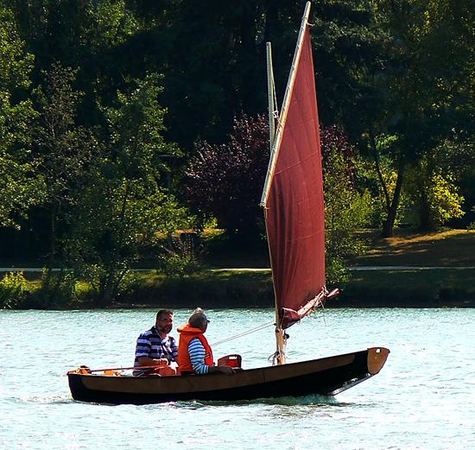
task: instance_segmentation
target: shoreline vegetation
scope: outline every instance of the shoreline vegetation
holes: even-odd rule
[[[475,239],[475,230],[450,230],[441,232],[421,235],[404,232],[395,237],[384,239],[367,232],[365,237],[369,243],[367,253],[349,262],[350,270],[350,281],[340,284],[343,294],[325,305],[330,308],[352,307],[475,307],[475,262],[473,254]],[[109,308],[134,308],[149,307],[194,308],[197,304],[207,308],[258,308],[273,307],[273,288],[264,245],[253,252],[240,252],[220,245],[210,246],[207,255],[207,266],[201,271],[183,277],[168,277],[153,269],[134,272],[133,282]],[[22,292],[32,298],[17,309],[82,309],[97,308],[90,298],[90,287],[84,282],[75,286],[75,300],[71,302],[42,304],[35,301],[35,292],[41,286],[41,272],[25,272],[27,284]]]
[[[241,2],[243,7],[230,7],[228,2],[215,2],[210,15],[205,3],[155,2],[96,0],[68,1],[0,1],[0,179],[3,185],[0,206],[0,269],[0,309],[108,308],[139,305],[162,306],[266,307],[274,304],[270,274],[235,270],[269,268],[261,195],[279,148],[270,149],[266,65],[266,41],[276,50],[272,66],[275,103],[270,115],[282,125],[291,115],[281,100],[290,99],[286,81],[290,70],[293,81],[300,58],[292,59],[302,17],[303,2]],[[308,22],[314,25],[306,36],[317,65],[301,64],[307,74],[303,88],[312,105],[318,94],[318,115],[314,110],[306,131],[320,148],[321,161],[311,174],[304,170],[298,177],[312,191],[322,172],[324,205],[327,287],[340,286],[345,293],[327,306],[472,305],[472,271],[386,270],[348,272],[348,267],[381,266],[439,267],[475,266],[469,253],[474,241],[471,231],[411,235],[409,227],[424,233],[446,227],[475,230],[475,116],[473,64],[475,58],[474,31],[475,11],[470,2],[359,2],[324,0],[312,6]],[[364,257],[350,259],[365,252],[359,236],[370,238],[369,253]],[[307,157],[293,159],[289,158],[307,169]],[[307,252],[317,251],[316,244],[308,245]],[[39,270],[9,271],[13,267]]]

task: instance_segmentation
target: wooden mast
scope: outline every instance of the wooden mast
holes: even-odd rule
[[[272,56],[272,47],[270,42],[267,42],[266,45],[267,69],[267,77],[268,99],[268,112],[269,134],[269,138],[270,154],[272,153],[275,134],[276,112],[276,104],[275,87],[273,71]]]
[[[268,169],[260,204],[264,211],[264,215],[267,229],[267,201],[278,155],[283,136],[283,132],[290,105],[291,96],[295,82],[297,66],[301,56],[302,45],[310,11],[311,2],[307,1],[300,28],[298,39],[294,54],[281,112],[277,125],[277,130],[274,131],[275,122],[274,115],[274,105],[273,76],[271,64],[272,63],[270,43],[267,43],[267,63],[268,85],[269,121],[270,145],[271,150]],[[274,361],[277,365],[285,364],[286,358],[286,354],[285,356],[287,336],[281,322],[280,312],[277,303],[277,299],[275,295],[276,339],[276,350]],[[274,295],[275,293],[275,282],[274,284]],[[274,277],[273,269],[272,273]]]
[[[269,138],[270,154],[270,161],[272,161],[273,157],[275,133],[276,115],[275,117],[276,110],[275,87],[273,72],[272,57],[272,50],[271,43],[267,41],[266,46],[267,68],[268,107]],[[276,303],[275,311],[276,337],[277,342],[276,347],[276,351],[273,363],[277,363],[279,365],[285,363],[285,348],[286,344],[285,339],[285,334],[282,329],[278,326],[279,320],[279,314]],[[267,224],[266,209],[264,209],[265,220],[266,226]],[[274,296],[276,299],[275,285],[273,282],[274,290]]]
[[[294,54],[291,68],[282,107],[277,126],[277,128],[271,152],[268,169],[260,204],[264,208],[266,207],[267,199],[269,194],[270,186],[274,173],[275,167],[283,136],[283,130],[287,117],[290,105],[291,95],[295,81],[297,64],[300,58],[305,29],[308,23],[308,19],[310,11],[311,2],[307,2],[299,33],[297,45]]]

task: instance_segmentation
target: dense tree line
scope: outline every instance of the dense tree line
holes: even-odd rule
[[[172,0],[0,0],[0,172],[2,199],[0,203],[0,257],[41,257],[47,267],[74,268],[77,275],[89,280],[104,305],[114,299],[132,264],[177,228],[200,227],[206,220],[215,219],[231,233],[259,233],[261,219],[256,206],[267,155],[265,118],[266,100],[265,42],[272,41],[278,97],[282,97],[305,1],[255,0],[232,4],[218,1]],[[317,85],[325,151],[327,203],[334,228],[329,227],[336,272],[339,261],[358,247],[337,245],[353,226],[373,225],[390,237],[397,222],[407,222],[429,230],[463,216],[465,226],[473,220],[474,173],[475,9],[472,3],[453,0],[364,0],[322,0],[313,4],[312,19]],[[45,286],[64,287],[70,272],[45,274]]]

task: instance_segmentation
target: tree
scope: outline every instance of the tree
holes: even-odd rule
[[[49,242],[50,246],[48,267],[52,267],[56,264],[64,265],[64,256],[59,255],[62,249],[58,249],[58,242],[68,225],[71,213],[71,208],[78,203],[86,174],[87,167],[97,144],[91,132],[85,128],[77,125],[77,111],[82,92],[76,91],[73,87],[77,71],[54,63],[49,72],[44,72],[44,82],[36,91],[37,103],[40,114],[36,131],[37,150],[41,161],[40,168],[45,179],[46,189],[46,196],[44,205],[49,217]],[[63,228],[62,233],[58,226]]]
[[[227,3],[216,0],[198,1],[170,1],[166,7],[162,4],[151,9],[147,6],[145,14],[142,7],[138,10],[150,26],[139,38],[143,44],[139,47],[145,51],[147,60],[156,64],[156,69],[165,75],[163,101],[169,110],[169,135],[181,145],[191,149],[198,139],[214,142],[222,141],[230,129],[234,116],[243,110],[253,115],[265,107],[265,44],[259,35],[258,26],[262,18],[261,1],[240,2],[230,7]],[[137,46],[137,41],[129,44]],[[142,60],[143,55],[135,55]],[[151,10],[155,13],[151,18]],[[184,122],[189,126],[183,127]]]
[[[312,33],[315,50],[315,65],[319,98],[319,115],[323,126],[341,125],[352,141],[357,140],[366,126],[367,117],[379,113],[381,105],[381,93],[375,84],[367,79],[378,75],[384,70],[387,57],[385,54],[386,32],[376,24],[373,1],[331,0],[315,2],[313,14],[314,27]]]
[[[385,195],[387,215],[383,228],[383,236],[392,235],[407,170],[412,166],[416,166],[423,158],[436,150],[440,143],[456,134],[465,134],[467,140],[473,138],[473,103],[470,98],[473,87],[473,78],[471,74],[473,67],[474,46],[465,44],[474,40],[475,32],[472,19],[474,12],[470,6],[449,0],[426,2],[415,0],[378,2],[376,11],[379,25],[387,31],[385,71],[372,79],[381,92],[386,93],[379,116],[368,120],[367,141],[373,155]],[[384,178],[378,168],[382,138],[384,141],[388,135],[393,137],[389,153],[398,177],[392,197],[384,183]]]
[[[237,233],[243,235],[247,233],[256,233],[259,219],[262,215],[259,204],[269,158],[268,139],[268,125],[263,115],[253,118],[244,115],[235,119],[233,128],[226,143],[213,145],[203,141],[197,145],[196,155],[190,161],[184,175],[185,195],[193,211],[203,219],[213,217],[217,219],[219,227],[223,228],[230,234]]]
[[[329,284],[343,281],[348,278],[347,259],[362,253],[364,246],[362,240],[357,238],[354,232],[367,224],[371,213],[371,199],[368,190],[359,191],[356,185],[358,166],[360,162],[355,149],[349,142],[347,137],[342,130],[335,126],[322,129],[321,133],[324,179],[326,255],[327,273]]]
[[[407,190],[413,202],[416,212],[416,221],[421,231],[433,231],[446,223],[450,220],[462,217],[464,213],[462,209],[462,205],[464,198],[459,194],[459,190],[454,182],[456,178],[449,165],[443,164],[441,160],[445,159],[446,148],[439,148],[439,151],[423,156],[416,166],[412,167],[408,174],[407,181]]]
[[[98,304],[107,306],[116,298],[131,267],[140,258],[140,250],[156,241],[158,233],[169,233],[182,226],[189,225],[189,219],[185,209],[180,206],[161,184],[166,165],[164,157],[179,156],[179,149],[174,145],[166,142],[163,137],[165,111],[158,103],[160,88],[158,75],[150,75],[143,80],[132,82],[128,92],[118,92],[116,104],[102,108],[107,123],[104,145],[100,154],[96,157],[75,218],[75,226],[68,244],[75,268],[91,282],[96,291]]]
[[[219,145],[201,144],[196,156],[192,158],[185,174],[185,192],[192,209],[203,218],[216,217],[219,226],[224,227],[230,233],[256,233],[263,212],[258,208],[268,164],[268,125],[264,117],[251,118],[244,116],[235,119],[234,128],[228,139],[228,143]],[[330,282],[340,281],[347,276],[346,264],[345,260],[361,252],[363,247],[362,242],[354,236],[354,231],[367,223],[371,214],[371,200],[368,189],[359,191],[357,187],[357,175],[360,159],[347,137],[337,126],[321,129],[322,149],[324,164],[324,187],[326,210],[326,238],[328,275]]]
[[[78,112],[79,123],[86,125],[95,125],[102,119],[97,109],[96,100],[98,96],[105,98],[108,103],[115,95],[116,90],[125,85],[124,79],[135,70],[130,61],[130,56],[123,48],[124,43],[132,39],[139,28],[134,16],[128,8],[125,0],[8,0],[13,6],[20,35],[25,41],[28,49],[36,56],[33,80],[35,85],[42,82],[42,73],[49,70],[53,64],[77,68],[75,88],[83,93],[83,99]],[[143,58],[138,65],[144,67]]]
[[[0,173],[2,198],[0,202],[0,226],[10,226],[19,227],[19,219],[24,216],[30,206],[40,201],[42,190],[42,177],[38,174],[36,161],[33,157],[31,151],[31,125],[35,115],[31,100],[26,99],[30,85],[30,76],[33,64],[33,56],[25,51],[25,43],[20,40],[16,27],[12,11],[0,5]]]

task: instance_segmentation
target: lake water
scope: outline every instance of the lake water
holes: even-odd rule
[[[185,402],[140,406],[125,405],[113,406],[75,402],[71,399],[65,372],[82,364],[95,368],[132,365],[136,336],[153,324],[155,311],[148,309],[135,310],[51,312],[33,311],[0,311],[0,449],[149,449],[218,449],[475,449],[475,309],[325,309],[289,329],[288,360],[292,362],[354,351],[373,346],[386,346],[391,349],[388,361],[380,374],[334,398],[305,397],[235,403],[218,402]],[[272,310],[210,310],[211,321],[207,334],[211,344],[273,320]],[[242,354],[244,368],[268,365],[267,357],[274,352],[273,329],[269,328],[214,347],[215,356],[238,352]],[[175,326],[185,321],[191,311],[177,310],[175,316]]]

